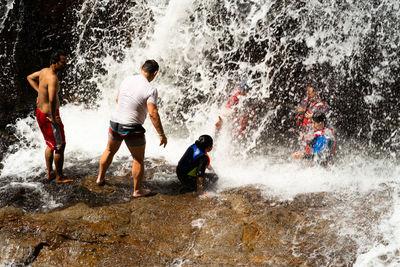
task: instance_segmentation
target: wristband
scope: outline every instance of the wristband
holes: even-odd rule
[[[163,133],[159,134],[159,136],[166,136],[164,135],[166,134]]]

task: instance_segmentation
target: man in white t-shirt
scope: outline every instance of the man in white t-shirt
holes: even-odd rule
[[[150,190],[142,190],[142,182],[144,174],[144,156],[146,140],[145,137],[145,130],[142,125],[144,122],[148,112],[153,125],[160,136],[160,145],[166,146],[167,142],[167,138],[165,135],[157,107],[157,100],[158,94],[157,89],[153,88],[150,84],[157,74],[159,67],[158,63],[154,60],[148,60],[142,65],[140,74],[127,77],[121,84],[116,100],[117,106],[111,117],[109,131],[108,143],[106,148],[101,157],[98,177],[96,183],[101,186],[105,184],[105,174],[112,161],[113,157],[118,150],[123,140],[124,140],[134,160],[132,167],[132,174],[134,185],[134,190],[133,197],[141,197],[151,194]]]

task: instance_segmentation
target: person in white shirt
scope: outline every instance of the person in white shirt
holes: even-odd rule
[[[157,104],[158,93],[156,89],[149,84],[158,73],[159,67],[158,63],[154,60],[148,60],[142,65],[140,74],[127,77],[121,84],[116,98],[117,106],[111,117],[109,131],[108,143],[106,149],[103,153],[100,160],[99,173],[96,182],[100,186],[105,185],[105,174],[112,161],[113,157],[124,140],[133,158],[132,173],[134,188],[133,197],[139,197],[146,196],[151,194],[150,190],[146,190],[142,189],[142,184],[144,173],[144,156],[146,140],[145,137],[145,130],[142,125],[144,122],[148,113],[153,124],[160,137],[160,145],[166,146],[167,142],[167,138],[164,132],[158,111]]]

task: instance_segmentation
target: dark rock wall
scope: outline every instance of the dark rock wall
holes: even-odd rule
[[[43,0],[29,1],[15,0],[12,8],[4,21],[4,26],[0,33],[0,79],[0,160],[7,149],[15,140],[10,129],[6,127],[9,123],[14,123],[17,118],[24,117],[35,110],[35,103],[37,94],[30,86],[26,79],[28,75],[45,67],[49,66],[49,61],[52,51],[58,49],[63,49],[68,53],[70,49],[71,29],[72,22],[70,12],[74,3],[79,2],[70,0],[50,1]],[[4,6],[1,11],[5,11]]]
[[[7,124],[12,122],[17,118],[25,115],[34,110],[35,106],[36,92],[31,88],[26,79],[27,75],[49,65],[49,59],[53,50],[61,48],[67,51],[70,49],[69,41],[71,37],[71,23],[68,12],[75,1],[66,0],[56,1],[25,1],[15,0],[14,5],[7,17],[4,23],[4,27],[0,34],[0,45],[1,49],[0,62],[2,69],[0,73],[0,129],[4,129]]]
[[[333,123],[342,137],[359,140],[363,146],[369,145],[397,150],[400,146],[400,133],[395,133],[400,124],[399,106],[400,92],[399,60],[400,53],[396,43],[399,27],[396,10],[380,3],[358,2],[353,5],[334,3],[331,9],[311,10],[305,1],[289,1],[272,3],[264,18],[260,19],[245,39],[239,39],[239,43],[235,43],[234,32],[228,26],[246,19],[256,4],[237,2],[237,9],[229,8],[223,1],[214,3],[201,3],[190,19],[194,24],[203,23],[204,31],[219,38],[216,46],[205,49],[202,57],[208,73],[203,79],[214,80],[218,77],[234,77],[237,73],[241,62],[248,64],[265,64],[265,71],[250,71],[249,75],[256,79],[262,78],[271,81],[269,88],[274,106],[281,105],[273,120],[265,126],[263,136],[265,140],[277,139],[288,133],[294,122],[293,107],[303,95],[305,84],[313,84],[321,90],[321,94],[331,107]],[[154,20],[152,14],[146,3],[115,1],[104,3],[73,0],[51,1],[27,1],[15,0],[13,7],[8,14],[0,34],[0,126],[1,131],[18,117],[23,117],[33,111],[36,94],[26,81],[26,75],[49,65],[49,57],[52,50],[61,48],[70,54],[71,71],[61,78],[64,102],[73,101],[86,102],[98,97],[98,87],[89,79],[95,75],[107,75],[107,69],[102,63],[102,57],[113,56],[117,62],[124,59],[123,48],[131,46],[132,40],[144,47],[148,41],[144,35]],[[335,46],[348,38],[350,33],[344,33],[337,23],[348,13],[353,16],[356,10],[372,9],[371,16],[360,17],[361,26],[370,27],[366,35],[361,37],[358,50],[343,58],[339,64],[332,64],[328,61],[307,66],[304,61],[310,53],[316,53],[306,44],[307,39],[298,38],[302,30],[312,34],[323,29],[332,34],[327,40],[321,39],[317,42],[336,42]],[[208,103],[218,101],[222,103],[226,98],[220,91],[211,98],[191,82],[199,78],[188,61],[188,66],[184,66],[176,73],[165,71],[166,75],[177,76],[174,85],[182,87],[186,94],[165,110],[168,119],[176,124],[171,126],[181,129],[183,119],[175,114],[187,114]],[[379,101],[369,102],[364,99],[374,94],[380,97]],[[129,13],[133,8],[142,15]],[[379,72],[384,73],[383,77],[376,76]],[[196,21],[197,16],[205,20]]]

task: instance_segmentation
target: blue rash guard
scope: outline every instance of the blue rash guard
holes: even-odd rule
[[[214,173],[205,173],[206,168],[210,166],[210,159],[208,155],[194,144],[188,148],[180,160],[176,169],[177,176],[181,183],[191,190],[196,190],[197,186],[197,177],[203,177],[202,184],[206,188],[214,184],[218,180],[218,176]]]
[[[208,167],[210,163],[210,159],[209,159],[208,155],[201,150],[194,144],[188,148],[185,153],[180,160],[177,167],[177,172],[178,176],[187,175],[195,177],[200,176],[204,176],[205,171],[206,167]]]
[[[322,165],[326,166],[329,161],[331,160],[334,153],[335,147],[335,141],[334,137],[333,132],[330,128],[324,128],[324,129],[316,131],[313,134],[307,141],[307,144],[305,158],[308,159],[312,159],[318,163]]]
[[[319,135],[314,142],[314,146],[313,147],[314,153],[320,156],[322,156],[325,149],[329,149],[330,146],[331,148],[331,140],[326,138],[327,137],[323,135]]]

